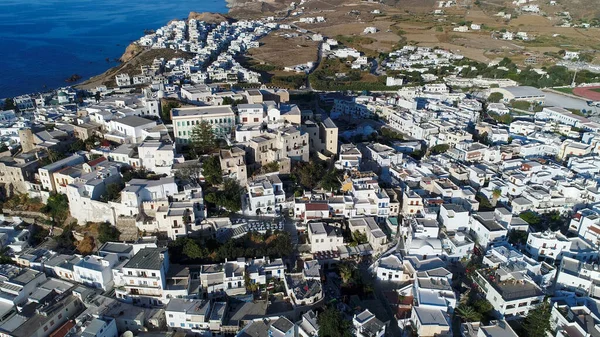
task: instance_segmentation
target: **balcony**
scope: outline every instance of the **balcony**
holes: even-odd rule
[[[123,275],[123,278],[127,281],[129,281],[131,279],[136,280],[143,279],[148,280],[157,281],[161,278],[157,275],[158,276],[152,276],[148,274],[141,274],[139,275]]]

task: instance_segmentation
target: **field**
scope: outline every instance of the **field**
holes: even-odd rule
[[[563,93],[570,94],[572,95],[573,93],[573,88],[567,87],[557,87],[552,89]]]
[[[259,63],[269,64],[279,68],[287,66],[292,66],[309,62],[315,62],[317,59],[317,53],[318,43],[302,37],[292,38],[286,38],[282,36],[274,34],[270,34],[260,40],[260,48],[251,49],[247,55]]]

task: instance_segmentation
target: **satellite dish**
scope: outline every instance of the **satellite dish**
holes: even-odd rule
[[[124,332],[121,336],[122,337],[134,337],[134,336],[133,332],[129,331]]]

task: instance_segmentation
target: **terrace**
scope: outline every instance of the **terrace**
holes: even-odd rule
[[[536,285],[523,275],[518,278],[514,277],[515,273],[510,275],[514,276],[505,280],[501,280],[495,269],[488,268],[486,269],[481,269],[477,271],[478,277],[476,277],[476,282],[487,292],[490,286],[494,288],[502,297],[506,301],[510,301],[540,296],[544,296],[544,292]]]

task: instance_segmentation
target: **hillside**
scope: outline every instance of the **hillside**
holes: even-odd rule
[[[115,86],[115,75],[125,73],[131,76],[141,74],[141,66],[146,65],[151,65],[155,58],[164,58],[166,61],[176,57],[181,57],[187,60],[193,56],[188,53],[171,49],[152,49],[141,51],[118,66],[108,70],[104,73],[94,77],[76,86],[83,89],[94,88],[100,85]]]

